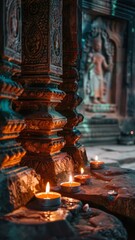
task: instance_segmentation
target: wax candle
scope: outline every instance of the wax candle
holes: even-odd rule
[[[90,175],[86,174],[84,174],[84,170],[85,169],[81,168],[81,174],[75,175],[74,178],[76,181],[82,184],[89,184],[90,182]]]
[[[96,154],[95,159],[95,160],[90,161],[90,168],[94,170],[94,169],[97,170],[98,169],[102,169],[104,167],[104,163],[105,162],[101,161],[98,160],[98,156]]]
[[[35,194],[35,197],[38,202],[40,205],[41,206],[42,206],[48,209],[49,210],[50,210],[54,207],[56,207],[60,205],[61,201],[61,194],[60,194],[56,192],[50,192],[50,186],[49,181],[46,186],[46,192],[40,192]]]
[[[65,192],[72,193],[70,192],[74,193],[80,191],[80,183],[78,182],[73,181],[73,179],[71,175],[69,177],[69,181],[67,182],[63,182],[60,184],[61,188],[62,191]]]

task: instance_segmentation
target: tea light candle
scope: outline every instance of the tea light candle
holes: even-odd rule
[[[102,169],[104,166],[104,162],[103,161],[99,161],[98,158],[97,154],[95,157],[95,160],[92,160],[90,163],[90,168],[94,170],[98,169]]]
[[[54,192],[50,192],[50,186],[49,181],[46,186],[46,192],[44,192],[36,193],[35,196],[36,199],[40,205],[41,206],[47,208],[49,210],[51,210],[51,208],[59,206],[61,202],[61,194]]]
[[[74,178],[76,181],[82,184],[89,184],[90,182],[90,176],[88,174],[84,174],[84,170],[85,169],[81,168],[81,174],[75,175]]]
[[[65,192],[72,193],[70,192],[74,193],[80,191],[80,183],[78,182],[74,182],[71,175],[69,177],[69,182],[64,182],[60,184],[61,188],[62,191]]]

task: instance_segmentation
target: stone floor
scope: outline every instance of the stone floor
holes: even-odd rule
[[[135,169],[135,145],[128,145],[130,146],[124,145],[105,145],[101,146],[89,146],[91,147],[85,146],[89,162],[91,158],[95,158],[96,154],[97,155],[99,160],[103,160],[107,165],[115,166],[119,166],[123,168]]]

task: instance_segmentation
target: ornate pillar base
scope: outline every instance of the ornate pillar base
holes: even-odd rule
[[[73,160],[74,164],[74,172],[80,172],[80,168],[85,166],[86,164],[87,166],[88,161],[86,151],[84,146],[80,145],[78,146],[67,147],[63,150],[66,151],[67,151],[67,153],[69,153]]]
[[[3,214],[11,211],[27,204],[34,195],[35,190],[39,190],[35,188],[39,187],[39,184],[40,178],[33,169],[32,169],[25,167],[18,167],[14,168],[11,168],[5,169],[0,172],[0,212]]]
[[[50,180],[48,181],[52,184],[50,185],[62,183],[60,182],[69,180],[69,176],[73,171],[73,162],[72,157],[67,154],[68,153],[62,152],[64,153],[60,153],[50,156],[46,156],[43,154],[37,155],[37,157],[36,158],[35,154],[27,154],[25,158],[24,158],[20,164],[29,166],[36,170],[36,172],[40,174],[42,181],[40,185],[41,186],[43,190],[45,190],[45,186],[47,181]]]

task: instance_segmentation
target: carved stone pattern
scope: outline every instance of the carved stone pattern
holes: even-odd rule
[[[45,88],[41,88],[35,89],[37,88],[33,89],[35,88],[27,89],[22,95],[22,97],[25,97],[25,99],[29,98],[34,99],[38,99],[51,100],[53,99],[54,101],[54,99],[58,101],[58,102],[62,100],[63,100],[63,99],[65,96],[66,95],[64,91],[54,88],[47,87]]]
[[[22,87],[18,84],[14,82],[9,78],[5,78],[4,76],[0,76],[0,92],[1,90],[0,99],[0,140],[2,140],[0,143],[0,169],[7,168],[13,166],[17,164],[21,161],[21,159],[25,154],[26,153],[24,149],[14,140],[24,128],[25,127],[25,123],[23,118],[18,113],[14,112],[12,108],[11,109],[12,104],[12,100],[17,98],[22,92],[23,91]]]
[[[48,1],[46,0],[28,0],[30,1],[25,1],[23,12],[24,21],[23,24],[25,27],[23,30],[23,63],[26,64],[42,64],[47,63],[48,59],[48,49],[47,51],[48,43]]]
[[[62,79],[60,77],[58,78],[59,77],[55,78],[51,78],[47,75],[43,74],[45,75],[41,75],[41,73],[42,69],[41,68],[40,75],[35,75],[34,76],[33,71],[35,71],[35,64],[34,66],[30,65],[29,66],[25,66],[25,70],[31,73],[31,69],[32,71],[32,75],[33,73],[32,79],[31,76],[28,75],[18,80],[20,81],[22,85],[26,85],[28,86],[34,83],[34,85],[38,85],[38,87],[40,83],[42,85],[46,84],[50,84],[50,83],[54,84],[58,84],[62,83]],[[38,67],[37,64],[36,66]],[[45,70],[45,65],[44,68]],[[42,65],[41,66],[42,68]]]
[[[44,183],[43,189],[45,189],[46,182],[47,182],[49,178],[49,182],[54,184],[59,183],[63,180],[63,181],[67,180],[68,182],[69,178],[69,175],[72,171],[73,173],[73,165],[72,158],[66,153],[58,153],[60,154],[55,154],[49,158],[47,156],[46,158],[44,154],[37,155],[38,159],[38,162],[36,156],[31,154],[27,155],[26,156],[22,161],[22,165],[26,166],[26,165],[31,167],[35,169],[37,173],[40,173],[42,180]]]
[[[51,119],[51,118],[47,120],[44,118],[45,119],[37,120],[38,119],[30,120],[26,120],[26,130],[29,131],[33,130],[34,131],[39,131],[37,132],[41,131],[43,134],[43,132],[47,132],[51,130],[52,131],[54,132],[54,130],[56,131],[60,130],[59,131],[65,126],[66,122],[67,122],[65,118],[61,119],[57,119],[55,120]]]
[[[9,57],[16,58],[14,59],[21,60],[21,9],[20,11],[21,0],[5,0],[4,7],[4,22],[5,20],[4,27],[4,31],[5,37],[4,41],[5,49],[5,55],[7,55]]]
[[[11,147],[6,148],[8,147],[7,146],[3,147],[5,146],[0,146],[0,169],[5,169],[3,168],[11,167],[17,164],[19,164],[22,158],[26,153],[26,152],[20,145],[19,143],[18,146],[15,142],[11,141]],[[8,142],[5,143],[9,144]],[[14,147],[13,145],[14,143]]]
[[[56,0],[51,0],[50,3],[50,32],[51,50],[51,65],[56,65],[54,66],[62,67],[62,1],[60,0],[54,1]]]
[[[83,118],[83,115],[79,113],[78,113],[74,110],[75,111],[71,112],[72,113],[67,116],[68,121],[64,128],[65,129],[72,129],[76,126],[81,122],[82,122]],[[65,115],[66,117],[66,114]]]
[[[21,85],[17,83],[12,81],[13,80],[7,79],[3,76],[0,76],[0,98],[16,99],[18,96],[22,94],[23,90],[22,86]]]
[[[58,153],[63,148],[65,144],[65,142],[64,138],[60,136],[61,137],[53,137],[49,139],[49,138],[42,140],[40,138],[40,142],[38,138],[36,139],[38,140],[27,140],[24,142],[24,146],[27,151],[28,152],[33,153],[37,153],[44,154],[44,156],[49,156],[49,155]]]
[[[78,1],[74,0],[75,1],[69,0],[64,0],[63,3],[63,34],[64,38],[63,43],[63,49],[64,54],[63,61],[64,62],[63,67],[63,82],[60,86],[61,89],[65,91],[67,95],[65,97],[61,103],[56,107],[58,111],[62,113],[67,119],[67,123],[64,127],[63,132],[59,132],[59,136],[60,135],[64,136],[66,142],[65,146],[62,151],[66,151],[73,159],[75,171],[79,170],[80,166],[84,165],[85,156],[84,151],[81,150],[81,145],[77,142],[80,137],[80,132],[76,130],[76,126],[83,120],[82,114],[77,114],[76,107],[81,103],[81,99],[76,93],[78,87],[77,83],[78,79],[77,62],[78,56],[78,42],[77,31],[78,27],[77,20],[78,19],[77,12]],[[65,108],[66,105],[66,110]]]
[[[67,93],[67,94],[62,103],[61,110],[64,109],[65,109],[65,104],[67,107],[67,109],[74,109],[75,108],[81,103],[82,99],[81,97],[73,92],[74,93]],[[72,102],[72,106],[71,104]]]
[[[71,147],[76,144],[78,140],[79,140],[81,136],[81,132],[79,130],[75,129],[72,131],[63,131],[63,136],[65,137],[66,143],[66,147],[72,146]]]
[[[40,176],[36,174],[36,173],[33,169],[25,167],[19,167],[9,170],[7,169],[0,172],[1,185],[0,192],[0,196],[1,196],[0,200],[1,212],[10,212],[14,209],[18,208],[18,207],[26,205],[34,195],[34,191],[39,189],[38,185],[39,187]]]

